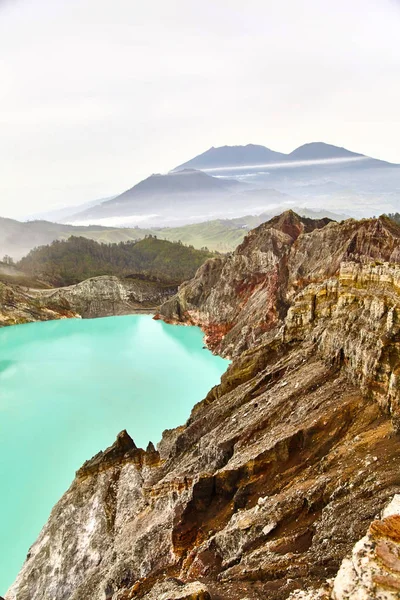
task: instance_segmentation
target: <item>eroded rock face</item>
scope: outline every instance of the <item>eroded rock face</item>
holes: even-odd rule
[[[151,312],[177,291],[177,287],[143,279],[121,279],[111,276],[101,276],[86,280],[78,284],[62,288],[53,289],[33,290],[14,285],[5,284],[0,282],[0,326],[64,318],[82,317],[88,318],[128,314],[147,310]]]
[[[268,339],[270,333],[284,318],[296,295],[311,283],[318,284],[338,275],[343,262],[370,263],[375,261],[399,263],[400,259],[400,228],[385,217],[360,221],[351,220],[338,224],[327,220],[315,221],[304,219],[289,211],[253,230],[239,247],[229,256],[208,261],[200,268],[194,279],[180,286],[178,294],[160,308],[161,317],[170,322],[185,322],[198,324],[204,329],[209,346],[217,352],[229,357],[239,355],[244,349]]]
[[[98,317],[115,315],[128,314],[138,310],[151,309],[159,305],[172,295],[176,291],[176,287],[157,283],[143,279],[122,279],[112,276],[102,276],[89,279],[75,285],[49,291],[45,290],[39,294],[44,302],[56,305],[64,304],[69,306],[84,318]]]
[[[300,218],[291,210],[251,231],[239,247],[229,256],[210,260],[200,267],[194,279],[180,286],[178,294],[161,307],[161,317],[170,322],[183,321],[201,326],[205,332],[207,344],[214,350],[225,356],[237,355],[260,339],[278,324],[287,309],[286,292],[289,277],[288,262],[292,247],[299,235],[327,225],[330,219],[316,220]]]
[[[186,425],[166,432],[156,450],[151,444],[146,451],[138,449],[125,431],[113,446],[84,464],[71,487],[55,507],[14,584],[5,597],[9,600],[115,600],[146,599],[281,600],[290,597],[328,598],[339,589],[328,581],[336,576],[345,556],[363,582],[365,560],[352,554],[354,545],[367,534],[369,559],[385,566],[374,574],[386,578],[397,569],[397,519],[370,525],[400,490],[400,442],[398,434],[399,305],[398,231],[380,220],[323,225],[303,224],[291,213],[252,233],[234,256],[207,262],[162,310],[169,318],[202,323],[214,347],[235,357],[221,381],[194,409]],[[324,272],[320,245],[326,232],[334,257]],[[389,599],[370,587],[366,598]],[[242,295],[235,286],[244,284],[249,269],[248,287]],[[242,328],[226,328],[232,316]]]
[[[368,600],[372,599],[383,600],[398,600],[400,591],[400,496],[396,495],[390,503],[383,511],[380,520],[373,521],[369,528],[367,533],[354,547],[350,556],[344,559],[336,577],[317,590],[295,592],[290,596],[291,600]]]
[[[314,340],[319,353],[328,361],[338,361],[354,383],[358,385],[363,393],[375,399],[385,411],[391,414],[396,430],[400,425],[400,284],[400,266],[387,263],[375,264],[341,263],[338,275],[319,284],[310,284],[294,297],[292,306],[289,308],[282,337],[288,342],[308,336]]]
[[[39,298],[33,296],[23,291],[21,287],[5,284],[0,282],[0,327],[10,325],[20,324],[38,321],[42,321],[65,318],[80,317],[71,307],[68,303],[60,303],[56,304],[44,302]]]
[[[142,597],[146,600],[211,600],[211,597],[205,585],[196,581],[185,584],[180,580],[171,578],[156,584],[149,593]]]

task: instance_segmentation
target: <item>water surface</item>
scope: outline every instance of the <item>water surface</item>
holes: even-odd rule
[[[0,595],[4,595],[21,567],[30,545],[36,538],[54,505],[72,481],[75,472],[85,460],[113,443],[120,430],[127,429],[137,445],[145,447],[149,441],[158,442],[164,429],[183,424],[195,403],[203,398],[227,368],[228,362],[203,349],[202,334],[199,328],[167,325],[148,316],[138,315],[88,320],[64,320],[10,327],[0,330]]]

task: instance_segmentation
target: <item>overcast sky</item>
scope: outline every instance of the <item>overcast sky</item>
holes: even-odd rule
[[[308,141],[325,141],[400,164],[400,0],[61,0],[0,0],[0,215],[18,216],[46,208],[79,203],[120,192],[152,173],[166,171],[215,145],[257,143],[285,153]]]

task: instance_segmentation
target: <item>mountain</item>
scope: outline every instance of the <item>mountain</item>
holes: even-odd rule
[[[266,147],[259,145],[249,144],[245,146],[235,146],[211,147],[210,149],[188,161],[176,167],[172,172],[180,171],[188,168],[192,169],[211,170],[214,168],[227,167],[232,167],[262,164],[284,160],[286,155],[272,150]]]
[[[193,169],[185,169],[177,173],[170,173],[165,175],[159,174],[155,174],[142,181],[127,191],[112,200],[101,203],[107,205],[118,204],[124,201],[128,201],[140,194],[158,196],[166,193],[177,194],[208,192],[219,192],[244,187],[234,180],[221,180],[207,175],[201,171]]]
[[[0,262],[0,282],[5,284],[9,284],[15,286],[22,286],[26,288],[34,288],[38,289],[51,287],[47,283],[37,278],[30,275],[19,269],[13,264],[2,262]]]
[[[170,319],[190,319],[205,330],[209,345],[216,351],[226,356],[238,355],[245,348],[263,339],[272,324],[280,321],[282,309],[286,313],[286,304],[310,282],[317,282],[338,273],[342,264],[349,262],[380,261],[400,263],[400,226],[387,216],[359,221],[351,219],[338,223],[326,218],[316,220],[300,216],[290,210],[276,216],[249,232],[243,241],[231,255],[219,257],[204,264],[193,280],[181,286],[178,296],[165,305],[162,312]],[[249,269],[250,257],[254,258],[254,271]],[[288,260],[290,273],[287,280],[286,265]],[[257,252],[262,254],[256,261]]]
[[[228,198],[237,191],[245,189],[246,185],[235,180],[216,178],[197,170],[185,169],[179,172],[169,173],[165,175],[155,174],[140,182],[130,189],[113,199],[74,215],[72,221],[85,221],[89,223],[94,219],[98,221],[109,219],[114,217],[139,218],[139,222],[144,218],[153,225],[166,224],[168,220],[177,221],[190,219],[196,213],[212,209],[216,203]]]
[[[39,321],[43,321],[67,318],[75,318],[79,317],[78,313],[71,308],[68,304],[63,303],[55,304],[50,301],[42,301],[40,297],[40,292],[32,294],[22,290],[21,285],[26,285],[26,283],[16,282],[16,284],[4,280],[0,276],[0,327]]]
[[[68,222],[79,225],[96,224],[111,227],[116,226],[173,227],[210,220],[240,217],[250,213],[258,213],[277,208],[285,210],[285,197],[307,198],[307,207],[319,211],[322,195],[324,208],[333,212],[345,212],[357,218],[396,211],[400,198],[400,166],[353,152],[344,148],[321,142],[313,142],[301,146],[288,154],[277,152],[263,146],[255,145],[214,147],[186,162],[164,175],[154,174],[118,196],[76,213],[68,218]],[[276,197],[271,197],[272,189]]]
[[[241,164],[230,159],[230,147],[215,148],[212,153],[213,159],[209,173],[221,177],[234,177],[255,189],[271,188],[298,199],[306,199],[308,208],[318,210],[321,206],[333,212],[344,212],[358,218],[397,211],[400,204],[400,165],[393,164],[323,142],[313,142],[301,146],[288,154],[270,155],[271,150],[266,149],[265,160],[261,161],[247,150],[248,146],[233,147],[242,158]],[[208,169],[200,155],[187,163],[196,168]]]
[[[273,168],[274,163],[285,164],[289,167],[291,162],[298,161],[332,161],[340,159],[344,160],[359,161],[367,160],[372,165],[392,165],[384,161],[373,159],[362,154],[356,153],[343,148],[321,142],[313,142],[302,145],[288,154],[273,151],[263,146],[258,146],[250,144],[245,146],[227,146],[212,148],[181,165],[174,168],[172,173],[189,167],[194,169],[211,170],[215,169],[222,172],[230,172],[239,167],[243,169],[249,167],[266,166],[270,164]]]
[[[210,348],[233,360],[219,383],[194,407],[186,424],[165,432],[159,444],[139,449],[126,431],[122,431],[113,445],[91,458],[79,469],[70,488],[59,501],[30,551],[15,583],[6,594],[6,600],[140,599],[209,600],[333,600],[397,598],[400,587],[400,481],[398,469],[400,453],[400,345],[400,227],[386,217],[339,223],[307,219],[289,211],[252,230],[232,255],[211,259],[161,307],[159,317],[173,323],[201,325]]]
[[[288,160],[320,160],[354,158],[352,159],[363,158],[368,158],[361,154],[352,152],[344,148],[320,142],[314,142],[305,144],[297,148],[285,157]]]

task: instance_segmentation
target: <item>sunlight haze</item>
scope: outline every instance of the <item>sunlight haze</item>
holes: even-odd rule
[[[399,3],[392,0],[328,0],[239,1],[201,2],[185,0],[171,2],[119,0],[110,3],[103,0],[8,0],[0,2],[0,103],[1,215],[21,217],[39,210],[76,204],[120,193],[154,172],[164,172],[213,146],[255,143],[286,153],[307,142],[322,141],[388,161],[400,163],[400,84]]]

